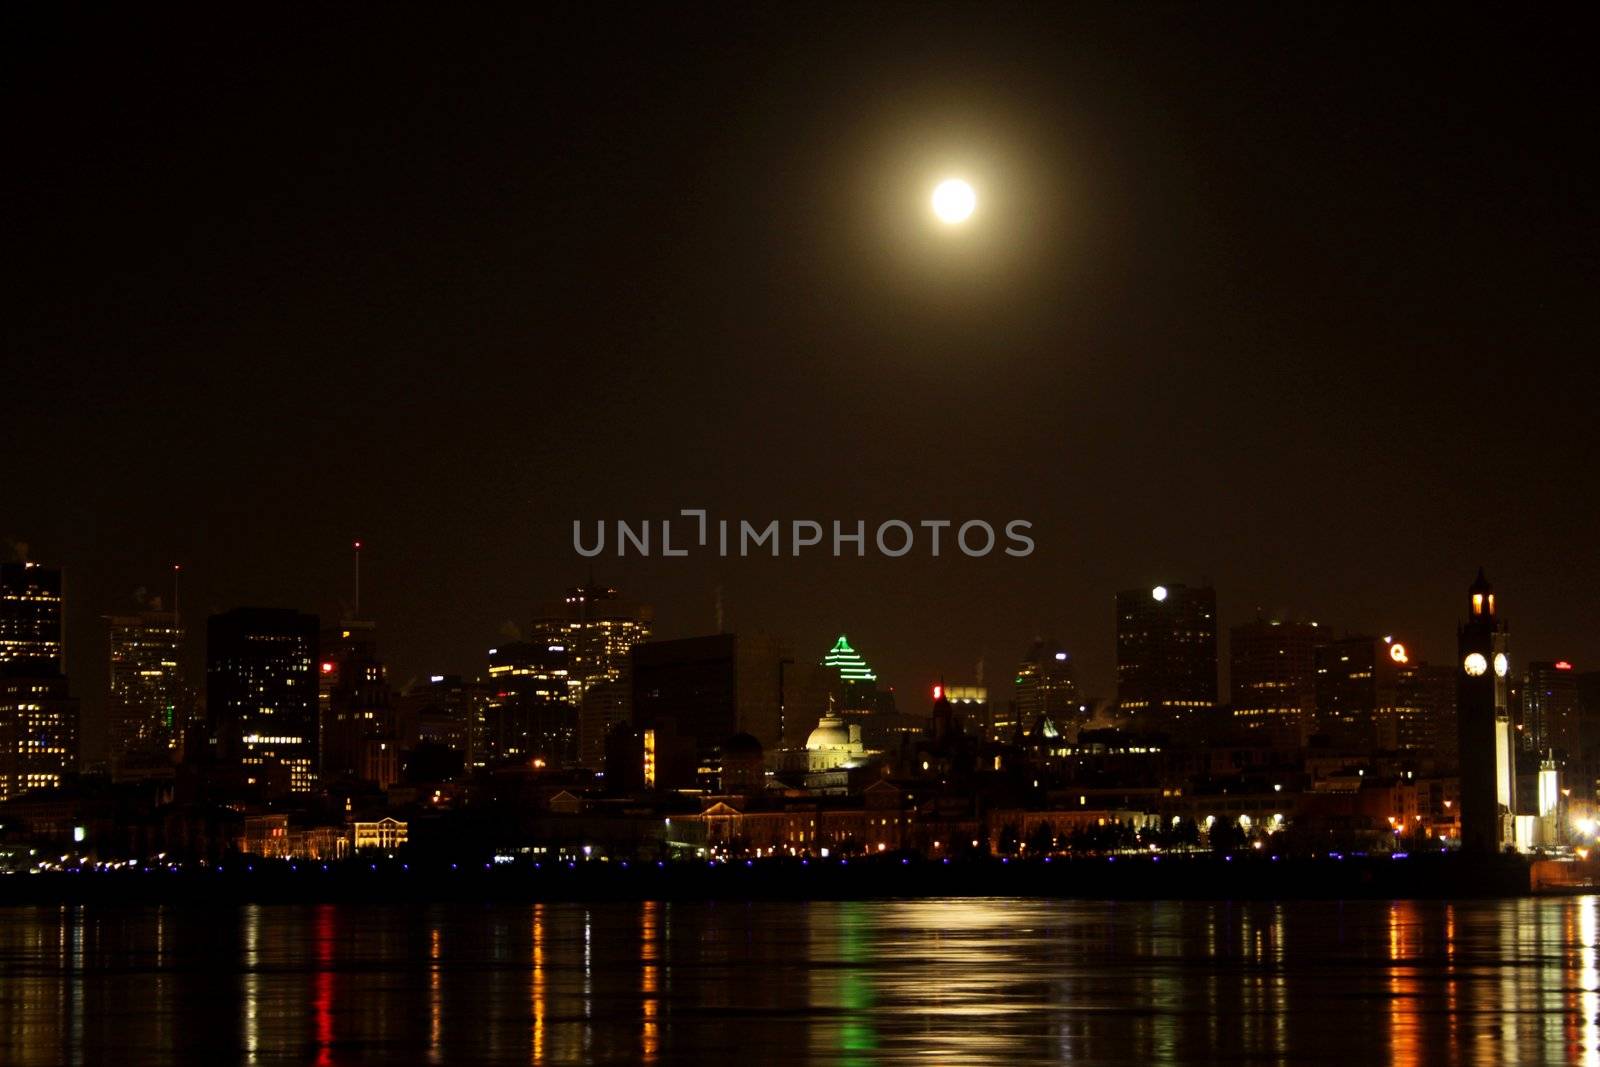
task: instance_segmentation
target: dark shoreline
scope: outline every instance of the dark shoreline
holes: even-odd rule
[[[1302,859],[1255,856],[1139,856],[1021,861],[990,859],[944,862],[891,858],[842,861],[769,860],[752,862],[586,863],[451,868],[386,861],[330,864],[244,861],[221,869],[43,873],[0,876],[0,905],[68,903],[387,903],[440,901],[817,900],[986,896],[1079,899],[1185,899],[1498,898],[1533,894],[1535,862],[1519,856],[1474,857],[1446,854],[1394,859],[1386,856]],[[1552,884],[1547,878],[1538,892],[1589,892],[1582,884]]]

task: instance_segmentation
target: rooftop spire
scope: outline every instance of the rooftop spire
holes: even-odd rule
[[[876,681],[876,677],[862,657],[850,646],[845,635],[841,634],[837,641],[824,658],[823,666],[837,669],[843,681]]]

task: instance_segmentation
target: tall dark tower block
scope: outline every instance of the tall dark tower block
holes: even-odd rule
[[[1157,586],[1152,589],[1123,591],[1117,595],[1117,689],[1119,709],[1141,730],[1167,733],[1174,738],[1192,742],[1211,739],[1223,724],[1216,719],[1218,670],[1215,591],[1211,587]]]
[[[1514,753],[1507,696],[1509,670],[1507,629],[1499,616],[1494,593],[1481,568],[1469,591],[1469,615],[1458,631],[1458,658],[1457,676],[1462,850],[1484,853],[1498,852],[1515,843]]]
[[[280,791],[311,792],[316,785],[318,769],[318,649],[319,623],[317,617],[290,610],[265,608],[239,608],[207,619],[207,709],[212,737],[221,761],[245,767],[246,782]]]

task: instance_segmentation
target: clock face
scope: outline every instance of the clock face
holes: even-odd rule
[[[1493,665],[1496,675],[1502,678],[1506,677],[1509,665],[1507,656],[1503,653],[1497,653],[1494,658]]]
[[[1488,663],[1486,659],[1481,653],[1474,652],[1467,655],[1463,662],[1463,668],[1468,675],[1473,677],[1482,676],[1488,669]]]

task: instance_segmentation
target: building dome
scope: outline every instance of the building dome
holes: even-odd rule
[[[851,732],[849,728],[839,716],[827,715],[820,719],[817,727],[810,733],[805,746],[807,750],[816,751],[820,750],[850,747],[852,743]]]

